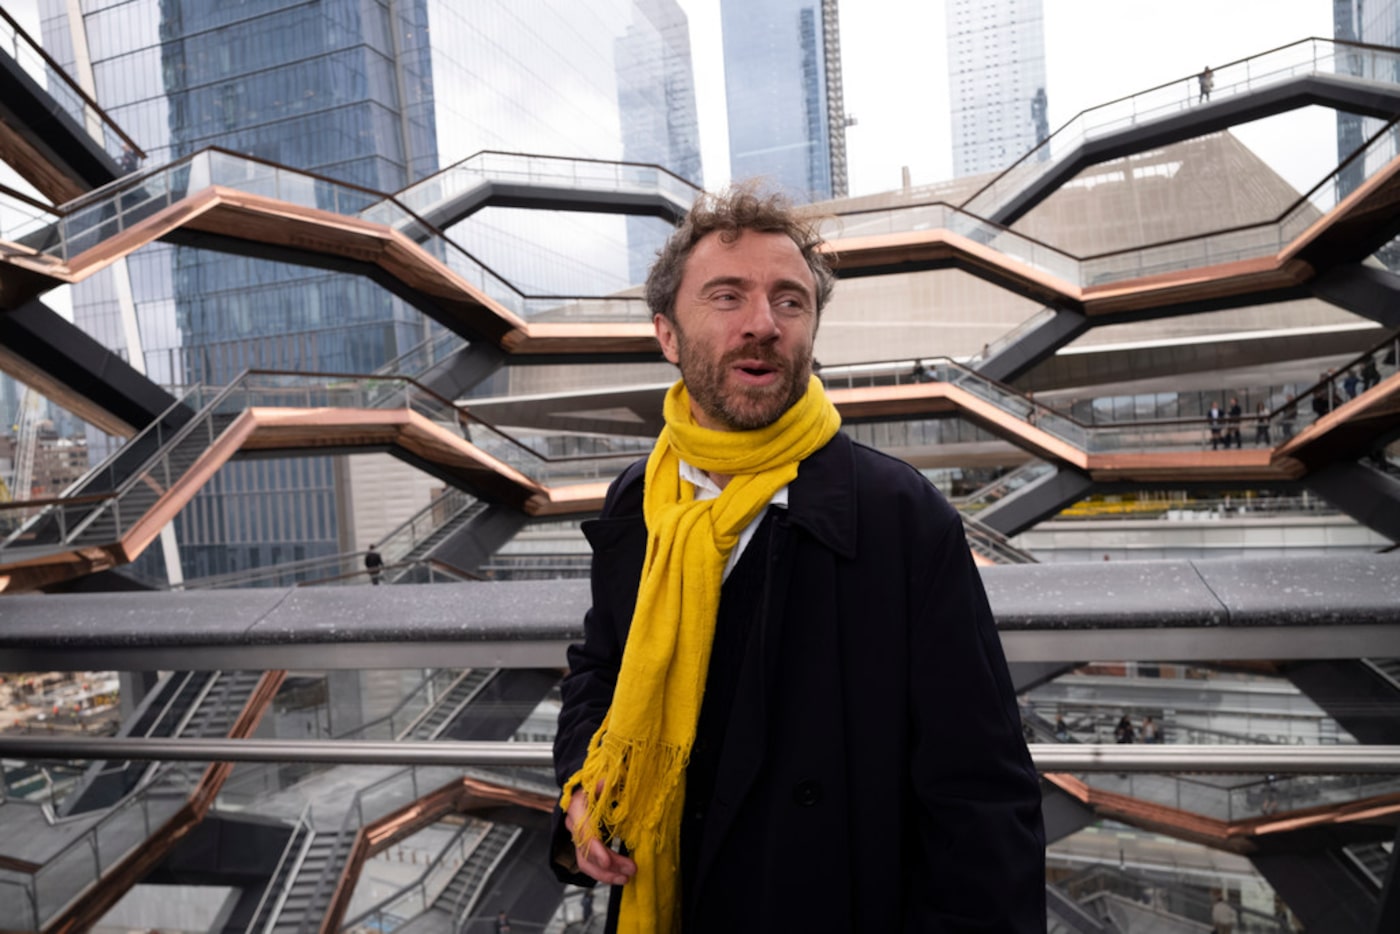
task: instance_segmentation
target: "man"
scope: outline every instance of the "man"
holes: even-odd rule
[[[570,649],[554,757],[563,795],[555,819],[554,857],[559,878],[578,884],[610,883],[609,930],[676,932],[1044,932],[1043,840],[1038,779],[1025,747],[999,639],[956,512],[909,465],[849,441],[811,368],[817,324],[834,282],[814,233],[794,218],[784,202],[742,189],[700,200],[650,270],[646,292],[661,350],[683,376],[665,398],[665,427],[648,461],[628,468],[610,488],[600,519],[584,527],[593,549],[592,596],[583,643]]]
[[[1225,445],[1227,449],[1233,444],[1237,449],[1242,447],[1242,435],[1241,431],[1242,409],[1237,398],[1231,397],[1230,403],[1225,441]]]
[[[363,560],[364,565],[370,577],[372,585],[380,585],[384,563],[382,556],[377,552],[376,545],[370,544]]]
[[[1212,401],[1207,414],[1211,445],[1211,449],[1215,450],[1219,447],[1222,440],[1222,429],[1223,413],[1218,402]],[[1225,446],[1228,447],[1228,439]]]

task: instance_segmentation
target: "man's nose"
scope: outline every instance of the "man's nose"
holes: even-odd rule
[[[757,297],[749,306],[744,322],[744,335],[747,339],[770,340],[777,338],[779,329],[777,317],[769,300],[764,297]]]

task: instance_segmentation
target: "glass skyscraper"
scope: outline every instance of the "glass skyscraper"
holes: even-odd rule
[[[1049,135],[1042,0],[946,0],[948,58],[954,174],[960,176],[1000,170],[1019,159]]]
[[[212,0],[40,0],[44,44],[144,148],[155,165],[213,145],[389,193],[486,149],[656,162],[699,181],[700,163],[687,24],[674,0],[610,0],[580,5],[557,0],[404,0],[392,4],[342,0],[254,0],[233,4]],[[75,322],[112,348],[141,353],[148,375],[164,384],[226,383],[247,367],[367,373],[424,338],[430,326],[422,315],[369,279],[320,272],[280,261],[156,243],[74,288]],[[345,494],[333,457],[230,463],[176,520],[185,575],[201,576],[333,554],[352,546],[340,529]],[[621,217],[546,216],[492,209],[456,226],[448,234],[532,293],[598,294],[633,284],[628,238],[648,234]],[[608,249],[579,256],[580,228]],[[566,264],[539,255],[545,250],[574,251]],[[139,344],[123,323],[135,317]]]
[[[1400,45],[1400,0],[1333,0],[1334,39],[1388,46]],[[1373,134],[1380,129],[1383,121],[1339,111],[1337,115],[1337,153],[1339,162],[1350,156]],[[1364,166],[1355,165],[1343,170],[1340,180],[1342,192],[1346,193],[1355,189],[1365,177]],[[1337,70],[1362,76],[1365,67],[1362,56],[1342,57]]]
[[[840,78],[839,29],[836,0],[721,0],[731,175],[735,178],[763,177],[800,199],[820,200],[846,196],[844,106]]]

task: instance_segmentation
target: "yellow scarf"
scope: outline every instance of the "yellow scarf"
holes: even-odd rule
[[[736,433],[706,429],[694,423],[688,394],[680,381],[669,390],[664,407],[665,425],[646,464],[643,508],[649,539],[636,604],[610,710],[592,739],[584,766],[566,782],[561,804],[567,811],[575,787],[587,795],[588,811],[574,832],[576,846],[595,836],[623,841],[638,868],[634,878],[623,887],[619,931],[672,933],[679,930],[679,835],[685,772],[701,706],[726,563],[741,534],[777,491],[797,477],[798,463],[825,445],[839,429],[840,417],[814,376],[804,396],[769,427]],[[693,485],[679,478],[680,459],[702,470],[733,477],[718,498],[696,502]]]

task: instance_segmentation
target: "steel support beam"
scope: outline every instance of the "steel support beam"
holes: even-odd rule
[[[1310,285],[1312,293],[1318,298],[1390,328],[1400,328],[1400,277],[1387,269],[1356,263],[1333,268],[1314,278]]]
[[[1363,462],[1338,462],[1311,473],[1303,481],[1307,487],[1360,523],[1395,542],[1400,542],[1400,479],[1369,466]]]
[[[977,517],[979,521],[1008,537],[1012,537],[1036,525],[1086,496],[1094,487],[1094,482],[1087,474],[1066,465],[1058,465],[1056,470],[998,501],[980,512]]]
[[[1058,308],[1052,317],[993,353],[975,368],[979,374],[1002,383],[1010,383],[1090,329],[1092,323],[1082,312],[1069,308]]]

